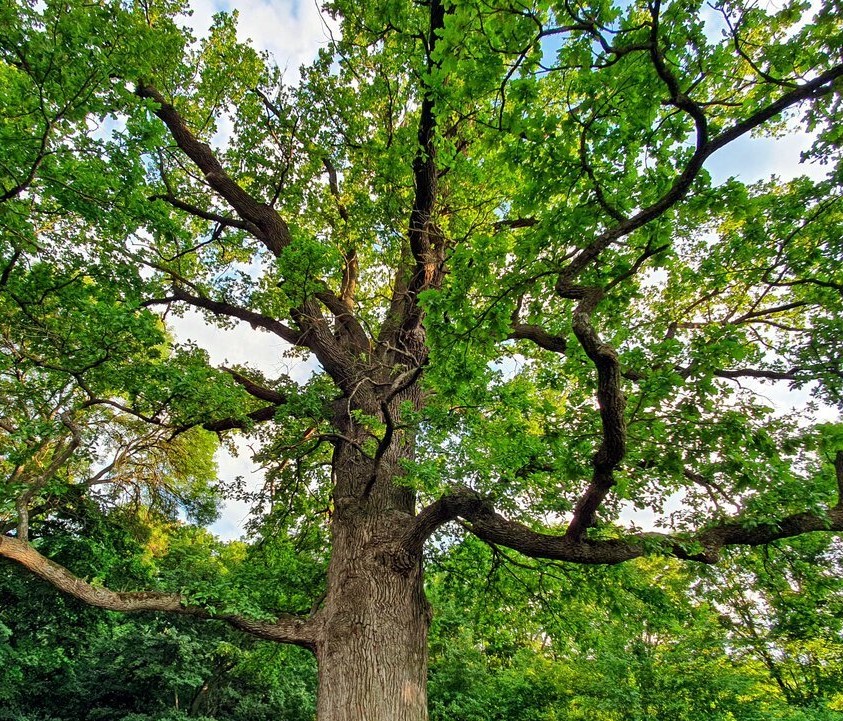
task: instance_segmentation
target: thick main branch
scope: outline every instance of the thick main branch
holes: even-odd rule
[[[557,291],[561,297],[581,300],[573,312],[572,326],[575,335],[597,371],[597,384],[596,395],[601,418],[601,442],[592,460],[593,470],[592,481],[576,505],[573,518],[568,528],[567,535],[571,540],[579,540],[595,520],[597,511],[615,483],[613,472],[625,456],[626,446],[625,398],[621,385],[622,375],[617,351],[602,340],[592,324],[591,316],[603,295],[602,290],[595,287],[557,285]]]
[[[531,557],[595,565],[610,565],[649,555],[669,555],[681,559],[710,563],[717,562],[723,549],[732,546],[758,546],[812,532],[843,533],[843,505],[838,503],[824,515],[809,512],[790,515],[776,521],[754,525],[734,519],[688,534],[638,533],[615,539],[590,540],[536,531],[521,523],[507,519],[496,512],[490,501],[471,489],[457,488],[423,510],[405,532],[402,546],[410,553],[420,553],[425,540],[440,526],[452,520],[463,519],[467,530],[485,542],[510,548]],[[843,453],[839,465],[843,470]]]
[[[435,138],[437,129],[436,100],[430,77],[436,65],[433,56],[441,31],[444,27],[446,11],[442,0],[433,0],[430,4],[430,25],[426,40],[427,52],[427,76],[422,81],[424,85],[417,136],[418,144],[412,168],[415,190],[408,231],[410,257],[402,257],[402,265],[397,276],[390,309],[381,334],[381,341],[388,345],[392,344],[414,356],[417,362],[421,363],[425,352],[418,337],[423,315],[418,298],[423,291],[440,287],[444,274],[444,235],[434,221],[434,209],[437,201],[438,179]],[[398,338],[387,337],[394,333]]]
[[[208,144],[202,142],[194,135],[173,105],[153,86],[140,81],[135,91],[139,97],[152,100],[156,105],[154,112],[166,125],[177,145],[193,162],[203,174],[208,185],[228,202],[246,224],[246,228],[255,233],[256,237],[277,257],[291,241],[290,230],[283,218],[270,206],[256,199],[247,192],[225,171]]]

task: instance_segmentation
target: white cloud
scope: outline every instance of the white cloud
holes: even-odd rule
[[[279,66],[288,69],[285,80],[292,85],[298,80],[298,66],[312,62],[319,48],[327,44],[330,36],[325,24],[331,20],[321,16],[317,3],[310,0],[195,0],[192,4],[193,14],[188,23],[199,38],[208,31],[214,13],[235,10],[239,12],[238,37],[241,41],[249,40],[255,49],[268,51]]]
[[[247,365],[260,371],[271,378],[287,375],[296,382],[306,382],[318,366],[314,360],[303,361],[284,357],[290,346],[278,337],[265,331],[254,329],[247,323],[241,322],[231,329],[222,329],[208,323],[198,311],[187,311],[183,317],[169,318],[168,323],[178,341],[183,342],[190,340],[207,351],[212,365]]]

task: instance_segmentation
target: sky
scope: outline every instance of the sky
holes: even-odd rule
[[[242,41],[250,40],[254,47],[269,52],[280,67],[289,69],[287,81],[291,82],[298,77],[298,66],[312,62],[319,48],[327,44],[329,32],[314,0],[272,0],[268,2],[261,0],[238,0],[234,3],[220,0],[193,0],[193,14],[188,23],[195,30],[197,37],[201,37],[210,25],[212,16],[221,10],[230,11],[235,9],[239,12],[238,39]]]
[[[279,66],[286,69],[285,81],[291,85],[298,81],[298,67],[313,60],[320,47],[326,46],[330,31],[313,0],[240,0],[233,2],[218,0],[194,0],[192,16],[186,21],[200,38],[208,31],[214,13],[237,8],[239,15],[239,40],[250,40],[256,49],[268,51]],[[254,330],[245,323],[231,330],[220,330],[206,324],[199,313],[187,312],[184,317],[170,321],[178,338],[192,340],[208,351],[212,364],[248,364],[275,378],[283,372],[300,381],[306,380],[314,370],[312,365],[288,365],[283,356],[285,345],[277,336]],[[817,178],[824,176],[824,167],[800,164],[800,154],[809,147],[812,138],[804,132],[795,132],[786,138],[743,138],[708,160],[706,166],[716,184],[734,176],[748,183],[775,175],[784,180],[804,174]],[[252,488],[260,484],[261,476],[252,463],[245,442],[239,442],[240,453],[235,457],[222,450],[218,455],[219,477],[227,481],[241,475]],[[241,536],[248,515],[248,506],[242,503],[229,501],[211,530],[225,540]],[[793,407],[807,400],[807,393],[791,394],[783,391],[771,400],[783,406]],[[627,511],[621,517],[645,528],[652,528],[653,514]],[[764,390],[770,397],[771,391],[768,385]]]

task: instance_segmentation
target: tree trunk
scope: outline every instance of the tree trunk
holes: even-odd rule
[[[317,721],[425,721],[427,717],[426,681],[429,608],[424,595],[420,562],[416,558],[407,569],[390,548],[389,533],[381,535],[382,525],[363,520],[357,523],[343,523],[335,528],[333,552],[329,572],[329,590],[322,612],[324,621],[316,651],[319,671]]]
[[[427,671],[427,637],[430,619],[429,605],[424,594],[421,555],[404,552],[398,542],[413,514],[413,493],[395,481],[402,473],[400,458],[412,457],[413,439],[399,434],[377,462],[359,452],[359,446],[340,444],[334,455],[335,490],[332,523],[332,553],[328,573],[327,595],[319,615],[321,619],[316,650],[319,672],[317,721],[427,721],[426,677]],[[363,440],[363,431],[350,423],[342,430]]]

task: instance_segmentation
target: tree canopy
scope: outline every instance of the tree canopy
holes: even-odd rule
[[[842,11],[837,1],[769,6],[732,2],[329,2],[322,9],[336,32],[293,84],[268,56],[237,40],[236,14],[218,13],[206,37],[192,38],[181,2],[0,2],[0,371],[1,554],[84,602],[118,611],[158,611],[221,619],[262,638],[300,645],[317,653],[320,719],[424,720],[429,611],[422,582],[425,543],[448,547],[462,533],[529,557],[581,564],[611,564],[660,555],[711,565],[733,546],[759,546],[813,532],[843,533],[843,426],[828,419],[843,401],[843,239],[841,139]],[[69,515],[100,518],[133,537],[150,582],[117,589],[49,559],[49,520]],[[317,368],[305,383],[245,366],[213,367],[202,349],[172,337],[165,320],[189,308],[217,326],[243,323],[286,342],[285,359]],[[825,170],[790,180],[713,181],[706,164],[756,134],[787,141],[797,127],[813,138],[803,159]],[[221,492],[239,493],[256,505],[248,547],[215,548],[177,520],[209,521]],[[212,453],[236,431],[250,436],[267,482],[258,490],[216,484]],[[782,387],[813,397],[787,414],[768,399]],[[650,510],[660,529],[643,531],[621,517],[625,509]],[[192,559],[173,575],[158,568],[168,552]]]

